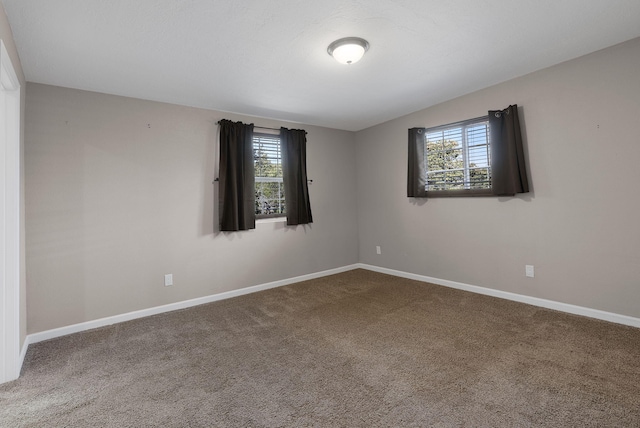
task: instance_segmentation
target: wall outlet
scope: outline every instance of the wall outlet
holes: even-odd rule
[[[376,252],[379,256],[381,253],[381,248],[380,246],[376,246]]]
[[[525,265],[525,276],[533,278],[534,276],[534,266],[532,265]]]
[[[164,285],[167,286],[172,286],[173,284],[173,278],[172,274],[165,274],[164,277]]]

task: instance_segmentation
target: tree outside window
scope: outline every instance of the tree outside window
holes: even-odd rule
[[[282,160],[279,136],[267,134],[254,134],[253,144],[255,175],[255,213],[258,218],[284,216],[285,210],[285,198],[283,181]]]

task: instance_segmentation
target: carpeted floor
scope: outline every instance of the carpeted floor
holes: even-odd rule
[[[640,330],[363,270],[354,271],[38,343],[29,348],[21,378],[0,387],[0,426],[8,427],[415,427],[640,427]]]

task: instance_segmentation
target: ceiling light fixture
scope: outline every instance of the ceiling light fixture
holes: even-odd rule
[[[337,61],[344,64],[352,64],[358,62],[369,48],[369,43],[364,39],[356,37],[347,37],[335,41],[329,45],[327,51]]]

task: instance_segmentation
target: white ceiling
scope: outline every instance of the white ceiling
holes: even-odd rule
[[[640,36],[640,0],[624,0],[242,0],[1,0],[5,7],[28,81],[343,129],[359,130],[455,97]],[[359,63],[349,66],[336,63],[325,51],[331,42],[346,35],[367,38],[371,49]]]

